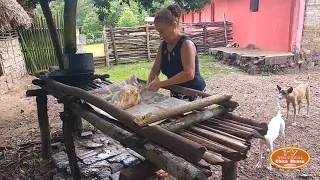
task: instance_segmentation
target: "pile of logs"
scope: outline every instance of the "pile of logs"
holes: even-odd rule
[[[43,146],[43,155],[50,152],[48,132],[49,131],[45,100],[46,94],[50,94],[57,98],[59,102],[64,104],[64,110],[61,114],[66,147],[72,174],[75,180],[80,177],[76,156],[74,152],[74,147],[72,133],[74,120],[80,117],[88,121],[102,132],[118,141],[124,146],[132,149],[144,157],[147,160],[138,166],[147,166],[152,171],[163,169],[178,179],[206,179],[210,174],[210,165],[223,165],[223,179],[229,179],[231,180],[236,178],[236,162],[246,158],[246,154],[250,148],[250,144],[249,140],[255,137],[258,138],[266,134],[267,126],[264,122],[260,124],[249,119],[236,116],[230,114],[239,104],[231,100],[232,96],[228,95],[215,96],[194,90],[177,86],[169,86],[164,88],[189,95],[197,95],[202,97],[202,99],[192,102],[184,106],[172,108],[166,111],[166,117],[163,112],[155,112],[143,117],[136,117],[124,111],[117,108],[108,102],[100,98],[93,95],[82,89],[65,85],[44,76],[39,79],[34,80],[33,84],[40,86],[41,90],[29,91],[29,95],[33,94],[37,96],[38,112],[42,122],[40,124]],[[95,111],[88,105],[82,101],[87,102],[97,107],[106,112],[118,120],[116,121],[100,114]],[[157,125],[149,126],[147,125],[165,118],[169,120]],[[145,174],[135,174],[136,178],[140,178]],[[210,109],[207,107],[216,103],[216,107]],[[125,170],[122,174],[123,177],[129,170]],[[184,115],[180,115],[190,111],[194,112]],[[139,168],[133,167],[131,170]]]

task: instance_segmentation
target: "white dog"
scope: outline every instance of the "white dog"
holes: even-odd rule
[[[269,158],[274,149],[273,146],[273,144],[274,140],[278,138],[280,131],[283,137],[283,146],[285,146],[285,122],[282,117],[281,112],[281,108],[279,100],[278,101],[278,112],[276,116],[272,118],[268,125],[268,129],[267,133],[264,137],[264,139],[260,139],[259,142],[259,160],[257,166],[256,164],[256,168],[261,168],[262,162],[262,148],[265,143],[268,147],[269,153],[268,160],[268,164],[267,169],[270,170],[271,170],[271,163]]]

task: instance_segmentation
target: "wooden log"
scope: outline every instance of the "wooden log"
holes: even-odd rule
[[[181,93],[190,96],[199,96],[203,98],[211,96],[210,94],[206,93],[196,90],[189,88],[184,87],[176,85],[170,85],[172,86],[167,86],[162,88],[168,90],[175,92]],[[230,101],[227,101],[218,103],[216,104],[221,105],[227,108],[234,109],[238,107],[240,105],[237,102],[229,100]],[[138,78],[138,81],[142,83],[146,83],[146,81]]]
[[[224,163],[222,166],[222,180],[237,180],[237,174],[238,166],[238,162],[232,161],[230,162]]]
[[[99,129],[103,133],[120,142],[123,146],[131,149],[138,153],[144,157],[149,161],[172,175],[178,179],[205,179],[208,177],[193,165],[182,158],[175,155],[167,151],[152,143],[144,144],[143,139],[131,138],[137,136],[113,124],[115,121],[107,117],[102,118],[95,113],[89,111],[84,108],[84,105],[80,105],[72,102],[69,105],[70,109],[75,113],[85,119]]]
[[[204,160],[212,165],[221,165],[226,162],[230,162],[231,160],[228,159],[223,157],[222,155],[221,157],[217,154],[212,152],[206,151],[206,152],[203,157]],[[217,163],[218,162],[220,163]]]
[[[255,130],[259,131],[263,130],[263,128],[255,126],[254,126],[247,124],[239,122],[224,118],[220,116],[215,116],[215,118],[221,120],[225,122],[229,122],[235,124],[245,127],[253,129],[257,129]]]
[[[153,113],[149,113],[141,117],[136,118],[134,121],[136,127],[143,127],[148,125],[148,124],[156,122],[171,116],[173,116],[185,113],[194,110],[203,108],[209,106],[213,104],[217,104],[222,102],[230,100],[232,96],[230,95],[215,95],[200,99],[199,100],[190,102],[186,104],[177,106],[178,107],[167,108]]]
[[[77,158],[76,156],[74,143],[72,133],[72,127],[73,129],[72,121],[71,116],[72,118],[72,112],[70,111],[65,111],[60,113],[60,117],[63,122],[63,130],[64,142],[66,149],[67,154],[68,156],[69,164],[73,178],[74,179],[81,179],[80,172],[80,170],[77,163]]]
[[[225,146],[226,146],[242,153],[247,153],[247,152],[249,149],[250,148],[246,146],[237,140],[218,134],[212,132],[198,127],[192,127],[188,128],[190,131],[200,135],[207,138],[224,145]]]
[[[247,118],[234,115],[230,113],[228,114],[227,114],[223,117],[234,121],[236,121],[242,123],[248,124],[252,126],[259,127],[261,128],[261,131],[258,131],[262,134],[260,135],[266,135],[266,134],[268,130],[268,125],[265,123],[260,123],[251,119]]]
[[[108,67],[110,66],[109,57],[109,53],[108,40],[106,36],[106,29],[104,25],[103,30],[103,40],[104,48],[105,62],[105,66]]]
[[[236,136],[223,132],[207,126],[199,124],[196,124],[196,126],[210,131],[218,134],[224,135],[224,136],[232,138],[237,140],[248,146],[249,144],[250,146],[250,142],[246,140]]]
[[[52,152],[51,142],[51,138],[50,131],[48,115],[47,100],[47,95],[44,91],[40,90],[36,92],[36,97],[37,109],[39,128],[40,126],[41,142],[42,158],[46,160],[49,160],[50,157]]]
[[[67,95],[71,95],[81,99],[92,104],[102,110],[103,110],[134,131],[145,137],[150,140],[154,141],[160,145],[172,151],[173,152],[178,154],[184,158],[192,162],[196,162],[200,161],[205,151],[205,147],[201,146],[200,145],[182,137],[176,134],[155,126],[150,127],[148,128],[152,128],[152,132],[146,128],[135,128],[132,124],[134,116],[124,111],[117,108],[108,102],[91,94],[86,91],[79,88],[66,85],[53,80],[46,77],[40,77],[48,84],[46,84],[49,88],[54,89]],[[180,147],[189,147],[183,151]],[[159,139],[159,137],[168,137],[165,139]],[[173,144],[180,144],[180,146],[176,146]],[[170,143],[167,142],[170,141]]]
[[[149,177],[155,174],[156,171],[160,169],[149,161],[142,161],[132,167],[126,168],[121,170],[119,180],[141,180]]]
[[[230,127],[234,127],[234,128],[248,132],[252,134],[254,136],[252,137],[263,138],[263,137],[257,130],[250,128],[246,127],[236,124],[220,120],[216,118],[211,118],[213,119],[208,120],[208,123],[213,122],[211,123],[216,123],[223,124]]]
[[[240,153],[235,150],[224,145],[223,145],[199,135],[189,131],[183,131],[179,132],[180,135],[196,142],[203,145],[209,149],[210,150],[218,153],[229,159],[234,160],[238,160],[245,159],[246,157],[246,156]],[[220,162],[215,162],[218,163]]]
[[[172,132],[175,132],[181,129],[183,129],[197,123],[208,120],[214,116],[218,116],[222,114],[227,112],[226,108],[222,107],[223,106],[218,106],[211,110],[206,110],[198,112],[188,115],[187,116],[171,122],[166,124],[161,125],[161,127],[168,130]]]
[[[216,124],[210,124],[206,122],[204,123],[202,123],[209,127],[215,128],[216,129],[227,133],[244,139],[247,140],[253,139],[252,138],[253,134],[246,131],[240,130],[232,127],[224,126],[226,125]]]
[[[166,130],[162,128],[158,125],[154,125],[154,126],[149,127],[142,130],[139,129],[137,132],[145,137],[150,140],[174,152],[188,160],[194,163],[195,163],[201,160],[206,150],[206,148],[193,141],[178,135],[172,132]],[[154,135],[156,131],[157,135]],[[170,143],[167,143],[169,139]]]
[[[117,65],[118,62],[118,56],[117,49],[114,36],[113,30],[114,29],[110,28],[110,34],[112,42],[113,49],[115,53],[115,61]]]

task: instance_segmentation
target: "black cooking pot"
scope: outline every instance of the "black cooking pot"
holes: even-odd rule
[[[79,87],[86,85],[90,81],[91,81],[93,77],[94,71],[90,70],[82,69],[61,69],[63,70],[58,70],[48,73],[48,77],[53,79],[61,83],[72,86]]]

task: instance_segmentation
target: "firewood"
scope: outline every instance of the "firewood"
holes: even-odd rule
[[[249,149],[249,147],[243,144],[239,141],[235,139],[228,137],[225,136],[220,134],[214,133],[210,131],[197,127],[191,127],[187,129],[195,133],[219,143],[223,145],[233,149],[242,153],[247,153],[247,152]]]
[[[135,118],[134,122],[136,127],[142,127],[146,126],[151,123],[159,121],[168,117],[185,113],[191,111],[199,109],[215,104],[230,100],[232,96],[230,95],[214,95],[205,98],[190,102],[176,107],[168,108],[161,110],[157,112],[149,113],[141,117]]]

